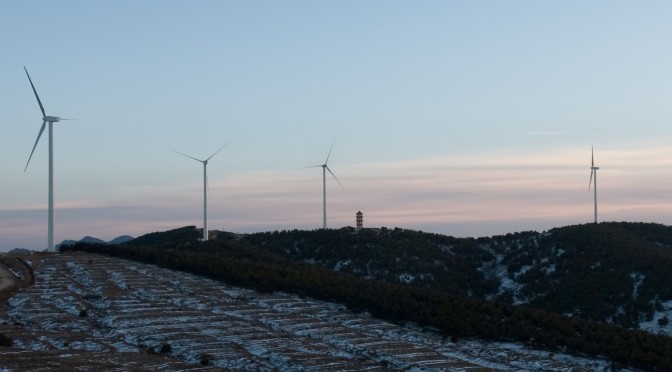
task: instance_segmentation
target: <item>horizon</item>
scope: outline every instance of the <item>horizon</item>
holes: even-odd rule
[[[586,223],[593,220],[593,193],[588,191],[591,149],[594,145],[597,171],[598,221],[652,222],[672,225],[672,136],[671,121],[672,51],[661,47],[672,32],[672,4],[598,0],[587,3],[543,3],[527,0],[514,3],[429,1],[412,4],[400,1],[318,3],[303,1],[284,3],[203,1],[196,4],[160,1],[103,3],[68,0],[54,3],[10,2],[0,3],[0,41],[7,51],[0,64],[3,135],[0,139],[0,251],[47,246],[47,142],[44,133],[25,173],[24,168],[41,124],[41,112],[23,68],[27,68],[47,114],[78,120],[54,123],[55,199],[55,243],[87,235],[103,239],[202,224],[202,168],[173,153],[171,149],[202,159],[230,141],[209,163],[208,228],[242,233],[322,227],[322,178],[317,169],[299,169],[323,162],[334,140],[329,166],[343,187],[327,177],[327,227],[354,225],[357,210],[364,212],[364,226],[407,228],[460,237],[480,237]],[[52,25],[48,32],[34,24]]]
[[[363,230],[390,230],[399,229],[421,233],[442,235],[459,239],[469,239],[492,238],[512,234],[528,232],[545,233],[557,229],[561,229],[578,226],[591,225],[595,224],[593,221],[584,223],[553,227],[546,230],[528,230],[512,231],[505,233],[482,236],[455,236],[414,229],[410,229],[399,226],[362,227]],[[114,240],[121,238],[129,238],[133,240],[149,234],[162,233],[174,230],[190,227],[194,227],[196,231],[201,231],[203,228],[193,225],[188,225],[161,231],[152,231],[133,236],[126,234],[116,236],[111,239],[102,239],[96,236],[86,235],[80,238],[67,238],[62,241],[56,243],[56,247],[60,246],[64,243],[76,243],[88,238],[100,240],[104,243],[109,244]],[[213,229],[208,229],[209,233],[214,231],[239,235],[249,235],[269,233],[281,231],[318,231],[324,229],[320,227],[310,229],[289,229],[246,232],[237,232]],[[613,224],[624,223],[637,224],[641,223],[659,225],[669,227],[671,226],[654,222],[620,221],[603,221],[596,224]],[[327,228],[327,230],[340,230],[348,228],[353,229],[357,227],[350,225],[345,226]],[[11,249],[5,250],[0,249],[0,253],[7,253],[13,249],[28,249],[23,247],[16,247]],[[30,249],[29,250],[36,252],[40,252],[44,250]]]
[[[592,222],[593,193],[588,190],[589,161],[584,168],[562,165],[566,159],[581,158],[583,151],[577,150],[572,153],[556,153],[543,157],[529,157],[524,160],[510,154],[512,160],[484,156],[453,159],[449,165],[442,159],[347,166],[333,171],[341,178],[340,171],[348,175],[344,188],[327,183],[328,228],[355,226],[355,214],[359,209],[364,213],[364,227],[398,227],[458,237],[485,237],[523,231],[546,231],[553,228]],[[322,181],[319,172],[308,180],[299,176],[306,170],[297,169],[284,172],[270,171],[239,172],[222,181],[210,179],[209,229],[243,233],[298,229],[311,230],[321,227]],[[129,201],[112,205],[102,205],[89,201],[56,205],[56,243],[69,239],[76,240],[87,235],[108,241],[120,235],[134,236],[192,225],[202,228],[202,175],[200,167],[194,167],[193,179],[183,179],[183,186],[135,188],[131,191],[119,189],[120,195],[132,195]],[[657,193],[666,192],[663,180],[641,185],[641,177],[670,176],[659,170],[668,167],[667,159],[672,159],[672,151],[662,147],[648,146],[648,151],[602,152],[611,165],[595,161],[601,168],[598,174],[598,221],[648,222],[669,225],[672,199],[665,204],[651,197]],[[30,226],[23,231],[15,222],[13,232],[24,242],[32,240],[33,246],[13,245],[5,234],[0,239],[0,250],[5,251],[18,247],[39,250],[46,245],[46,207],[10,212],[33,220],[45,233],[36,235]],[[110,215],[123,222],[107,226],[90,217]],[[170,194],[171,204],[166,204],[146,197],[153,193]],[[265,184],[266,178],[275,179],[284,191],[271,193]],[[478,205],[478,201],[498,204],[498,210],[488,210],[488,204]],[[654,157],[647,152],[671,156],[658,156],[659,162],[643,161]],[[518,179],[511,180],[511,167],[515,167]],[[388,185],[388,189],[379,189],[375,181]],[[379,205],[379,210],[360,207],[368,205]],[[304,195],[300,204],[294,202],[300,195]],[[0,212],[5,224],[10,221]],[[182,219],[165,219],[177,215]],[[25,238],[16,233],[26,231]],[[372,174],[372,168],[382,174]],[[618,174],[617,182],[611,175]]]

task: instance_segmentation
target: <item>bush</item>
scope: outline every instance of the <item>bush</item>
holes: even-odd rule
[[[4,333],[0,333],[0,346],[5,347],[12,347],[13,345],[13,338],[5,335]]]
[[[169,344],[165,343],[161,345],[160,350],[160,354],[168,354],[172,352],[172,348]]]
[[[205,366],[209,366],[214,359],[215,358],[211,355],[206,353],[202,353],[204,354],[201,354],[200,363]]]

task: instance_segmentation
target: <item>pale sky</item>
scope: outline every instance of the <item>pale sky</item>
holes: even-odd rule
[[[237,232],[320,228],[322,223],[322,169],[302,167],[323,163],[335,139],[329,165],[344,187],[327,178],[328,227],[354,226],[356,211],[363,211],[365,227],[396,226],[456,236],[482,236],[592,222],[593,194],[588,191],[591,145],[598,170],[598,211],[600,221],[639,221],[672,224],[672,47],[672,1],[0,1],[0,116],[0,252],[17,247],[44,249],[47,231],[47,137],[45,132],[25,173],[24,168],[41,124],[41,113],[22,67],[27,66],[48,115],[78,119],[55,124],[56,242],[91,235],[108,241],[122,234],[137,235],[189,225],[202,226],[202,166],[169,150],[205,159],[225,143],[231,143],[209,162],[209,228]]]

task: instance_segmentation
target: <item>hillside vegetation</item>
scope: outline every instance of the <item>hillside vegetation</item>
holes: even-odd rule
[[[401,229],[364,230],[356,233],[352,229],[320,231],[287,231],[247,235],[243,241],[290,259],[314,264],[363,277],[391,282],[403,282],[415,286],[439,290],[458,295],[501,301],[516,305],[525,304],[545,310],[637,329],[640,322],[652,320],[656,311],[662,311],[666,302],[672,301],[672,265],[672,228],[656,224],[628,223],[602,223],[557,228],[544,233],[527,232],[477,239],[464,239]]]
[[[651,319],[672,300],[669,269],[672,265],[672,232],[669,227],[651,224],[606,223],[559,228],[543,233],[527,232],[489,238],[463,239],[399,229],[288,231],[253,234],[240,237],[222,234],[219,239],[203,242],[197,241],[198,231],[193,227],[142,237],[120,246],[76,244],[75,249],[115,255],[191,272],[262,291],[287,291],[344,304],[353,310],[366,310],[379,317],[399,322],[410,321],[439,330],[447,336],[521,341],[543,347],[609,358],[613,361],[647,369],[672,369],[672,339],[633,329],[644,319]]]

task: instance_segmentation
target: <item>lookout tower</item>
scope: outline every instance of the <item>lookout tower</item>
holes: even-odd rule
[[[363,213],[360,211],[359,210],[356,214],[356,226],[358,230],[361,230],[363,227]]]

